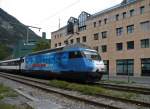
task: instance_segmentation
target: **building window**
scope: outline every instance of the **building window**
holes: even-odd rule
[[[130,41],[128,42],[127,43],[127,50],[134,49],[134,41]]]
[[[98,52],[98,48],[99,50],[98,46],[96,46],[92,48]]]
[[[141,59],[141,64],[142,76],[150,76],[150,58],[143,58],[145,59]]]
[[[97,32],[95,35],[94,33],[94,40],[98,40],[99,38],[98,39],[99,35]]]
[[[107,46],[106,45],[102,45],[101,48],[101,49],[103,53],[106,52],[107,52]]]
[[[117,43],[116,46],[116,50],[119,51],[123,50],[123,43]]]
[[[141,48],[150,48],[150,39],[144,39],[142,40],[141,41]]]
[[[119,19],[119,14],[117,14],[116,17],[116,21],[120,20]]]
[[[59,43],[59,46],[61,46],[61,43]]]
[[[107,38],[107,31],[105,31],[101,33],[102,35],[103,40],[105,38]]]
[[[96,22],[93,22],[94,28],[96,27]]]
[[[123,27],[119,27],[121,28],[116,28],[116,34],[117,36],[121,36],[123,33]]]
[[[74,42],[73,38],[72,40],[71,38],[70,43],[73,44]]]
[[[117,75],[133,75],[134,69],[134,60],[132,59],[126,59],[124,60],[117,60],[116,63],[116,69]]]
[[[83,11],[79,16],[78,19],[78,30],[81,31],[87,30],[86,29],[86,21],[91,15]]]
[[[82,39],[83,42],[86,42],[86,36],[83,36]]]
[[[56,42],[55,47],[57,47],[57,43]]]
[[[101,20],[99,20],[99,26],[101,26]]]
[[[130,16],[133,16],[135,11],[133,8],[131,11],[130,9]]]
[[[80,38],[76,38],[76,42],[79,43],[80,43]]]
[[[130,34],[128,33],[133,33],[134,31],[134,25],[131,25],[127,26],[127,33]]]
[[[68,40],[66,40],[65,39],[64,44],[68,45]]]
[[[127,18],[126,17],[126,12],[123,12],[122,15],[123,15],[123,19]]]
[[[146,22],[141,22],[140,25],[141,25],[141,29],[145,32],[149,32],[150,28],[150,21],[144,21]]]
[[[141,7],[140,8],[140,14],[143,14],[144,12],[145,7],[143,6]]]
[[[107,18],[104,19],[104,24],[107,24]]]

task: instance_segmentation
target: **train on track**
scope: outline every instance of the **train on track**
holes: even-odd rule
[[[103,61],[100,56],[97,52],[96,50],[91,49],[88,47],[82,44],[76,44],[72,45],[64,46],[54,49],[50,49],[32,53],[24,57],[19,58],[15,59],[8,60],[2,61],[0,63],[0,71],[11,72],[17,72],[21,74],[43,75],[44,75],[51,78],[62,79],[68,80],[79,81],[93,82],[101,80],[103,73],[104,71],[105,73],[105,66]]]

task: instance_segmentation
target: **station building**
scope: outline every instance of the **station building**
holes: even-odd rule
[[[78,18],[70,17],[67,23],[67,25],[51,33],[51,48],[56,48],[63,45],[70,44],[81,43],[85,44],[98,51],[104,61],[106,66],[107,66],[107,72],[111,76],[125,75],[129,75],[137,77],[144,76],[150,76],[150,0],[124,0],[119,4],[117,5],[102,11],[98,12],[94,14],[90,14],[86,12],[82,11]]]

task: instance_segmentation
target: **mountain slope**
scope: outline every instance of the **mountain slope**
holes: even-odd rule
[[[9,46],[12,46],[12,48],[14,44],[18,42],[16,41],[22,40],[26,40],[27,32],[27,27],[25,25],[20,22],[15,18],[7,13],[2,9],[0,7],[0,43],[3,43]],[[29,29],[29,37],[30,39],[28,40],[36,40],[40,38],[39,36],[35,34],[32,30]]]
[[[6,12],[2,9],[0,7],[0,51],[8,52],[9,49],[9,53],[7,54],[11,55],[11,54],[13,51],[13,50],[17,44],[17,43],[22,41],[22,42],[26,41],[27,35],[27,27],[14,17]],[[28,29],[29,37],[29,41],[36,41],[40,39],[41,38],[32,31],[33,30]],[[3,51],[5,50],[2,48],[7,48],[7,51]],[[2,56],[6,58],[9,56]],[[4,53],[6,54],[8,53]],[[3,46],[5,47],[2,47]]]

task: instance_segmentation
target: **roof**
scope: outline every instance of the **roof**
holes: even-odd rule
[[[93,16],[88,19],[90,19],[101,15],[116,9],[122,7],[126,6],[132,3],[134,3],[139,0],[123,0],[123,2],[119,4],[104,10],[96,13],[92,15]]]
[[[19,58],[15,58],[17,59],[13,59],[2,61],[0,61],[0,63],[8,62],[15,61],[19,61],[21,59]]]
[[[65,50],[63,51],[74,49],[75,49],[79,48],[77,49],[81,48],[92,49],[90,47],[84,44],[79,43],[75,43],[77,44],[63,46],[53,49],[48,49],[36,52],[32,53],[26,56],[33,56],[34,55],[47,53],[52,52],[59,52]]]

